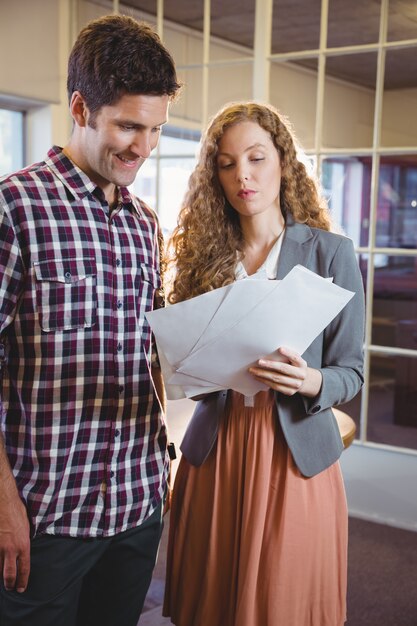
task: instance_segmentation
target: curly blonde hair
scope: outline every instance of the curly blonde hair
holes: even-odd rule
[[[169,262],[175,266],[175,276],[168,297],[169,303],[175,303],[232,283],[235,278],[235,267],[238,260],[242,258],[243,241],[238,214],[226,200],[218,178],[217,167],[218,144],[227,128],[244,121],[255,122],[269,133],[280,156],[281,168],[280,204],[284,219],[289,212],[295,221],[330,231],[330,219],[326,201],[319,193],[318,183],[307,172],[304,164],[298,160],[294,138],[290,124],[273,106],[254,102],[229,103],[213,117],[202,138],[198,162],[189,180],[188,189],[169,246],[171,252]]]

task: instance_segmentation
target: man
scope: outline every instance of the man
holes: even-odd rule
[[[68,90],[74,132],[65,148],[51,148],[46,160],[0,180],[0,356],[3,368],[0,447],[0,626],[43,626],[133,626],[137,624],[154,566],[161,532],[162,505],[166,491],[169,466],[166,431],[161,411],[162,385],[150,329],[143,314],[152,307],[160,285],[158,227],[154,213],[126,189],[158,141],[162,125],[167,121],[169,104],[179,88],[172,58],[150,27],[127,17],[112,15],[93,21],[82,30],[69,57]]]

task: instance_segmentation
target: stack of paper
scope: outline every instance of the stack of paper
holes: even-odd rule
[[[249,396],[268,387],[254,379],[247,369],[262,357],[279,358],[275,351],[282,345],[303,354],[307,348],[352,298],[354,293],[340,287],[300,265],[296,265],[283,280],[245,279],[185,301],[145,314],[155,335],[168,399],[188,397],[221,389],[233,389]]]

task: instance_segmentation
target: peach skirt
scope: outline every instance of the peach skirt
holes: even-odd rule
[[[220,428],[216,447],[201,468],[193,467],[182,457],[176,476],[171,509],[164,613],[176,626],[342,626],[346,618],[347,549],[347,508],[343,482],[338,462],[313,478],[304,478],[296,468],[279,426],[272,392],[261,392],[256,395],[254,408],[244,406],[242,395],[232,392],[228,401],[228,410]]]

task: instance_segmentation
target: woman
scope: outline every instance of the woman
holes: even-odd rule
[[[164,612],[178,626],[341,626],[346,620],[347,510],[343,483],[338,462],[343,446],[331,407],[353,398],[362,386],[362,352],[364,312],[362,283],[351,241],[330,231],[330,216],[315,182],[298,159],[290,127],[272,106],[248,102],[228,105],[214,117],[203,138],[199,161],[192,176],[173,240],[176,274],[169,300],[174,303],[258,273],[272,279],[281,279],[298,263],[356,293],[354,297],[302,356],[285,346],[278,347],[279,360],[261,359],[249,370],[266,388],[251,399],[232,391],[211,394],[199,401],[181,447],[183,454],[175,482],[171,516]]]

